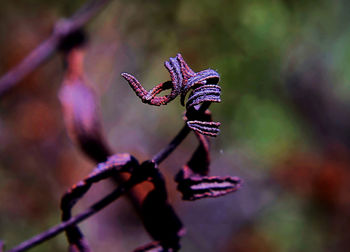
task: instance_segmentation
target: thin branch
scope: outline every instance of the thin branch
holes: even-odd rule
[[[25,77],[32,72],[38,67],[52,56],[55,52],[61,41],[68,35],[77,30],[81,28],[109,3],[112,0],[92,0],[79,9],[70,19],[65,19],[58,21],[51,36],[40,44],[25,58],[16,66],[9,71],[0,78],[0,97],[2,95]]]
[[[152,159],[153,162],[159,165],[160,163],[166,159],[187,136],[190,132],[191,131],[189,127],[185,124],[181,130],[180,131],[167,146],[156,154]]]
[[[153,156],[152,161],[156,164],[158,165],[168,157],[177,147],[187,136],[190,132],[191,130],[186,123],[180,131],[166,147],[161,150],[155,155]],[[197,113],[204,113],[209,106],[210,106],[210,102],[204,102],[200,107],[200,108],[194,111]]]
[[[124,193],[134,186],[142,181],[131,179],[122,185],[117,188],[111,193],[93,205],[84,212],[72,218],[53,227],[48,230],[41,233],[23,242],[17,246],[7,251],[8,252],[16,252],[25,251],[53,237],[62,232],[69,227],[82,221],[86,219],[95,214],[107,206],[114,201]]]

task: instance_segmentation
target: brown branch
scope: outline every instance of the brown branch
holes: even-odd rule
[[[23,242],[17,246],[7,251],[8,252],[16,252],[25,251],[57,235],[65,230],[71,226],[83,221],[84,220],[95,214],[107,206],[114,201],[124,193],[134,186],[143,181],[132,179],[130,179],[122,185],[117,188],[111,193],[109,194],[101,200],[96,203],[82,213],[78,215],[47,230]]]
[[[43,63],[47,60],[54,54],[58,47],[60,43],[64,38],[81,28],[109,3],[112,0],[91,0],[82,7],[69,19],[63,19],[57,22],[54,28],[54,30],[51,36],[39,45],[25,58],[16,66],[9,71],[0,78],[0,97],[2,95],[25,77],[32,72]]]

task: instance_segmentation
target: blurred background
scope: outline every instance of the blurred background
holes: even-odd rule
[[[221,74],[222,103],[211,105],[214,120],[222,123],[220,136],[212,140],[212,156],[211,175],[238,175],[246,182],[238,192],[216,199],[206,199],[194,202],[182,202],[172,178],[190,156],[197,144],[195,136],[190,137],[160,166],[166,177],[170,200],[188,231],[182,241],[183,251],[202,251],[239,252],[262,251],[347,251],[350,246],[350,131],[350,52],[350,2],[345,0],[255,0],[211,1],[207,0],[165,1],[115,0],[86,27],[90,37],[85,64],[86,73],[101,102],[104,129],[108,140],[115,152],[129,152],[141,160],[148,159],[171,140],[183,124],[182,117],[184,109],[177,99],[167,106],[157,107],[142,104],[119,74],[122,72],[132,73],[149,89],[170,78],[162,63],[180,52],[193,70],[198,71],[209,68],[217,70]],[[61,108],[57,95],[63,76],[62,56],[57,54],[0,99],[0,238],[10,248],[60,221],[59,203],[61,195],[74,183],[86,176],[95,167],[76,147],[68,137],[64,127]],[[86,1],[2,0],[0,11],[0,76],[6,72],[49,36],[56,21],[63,17],[68,17]],[[129,251],[151,240],[143,228],[140,220],[126,199],[122,198],[80,225],[94,251]],[[76,213],[112,190],[113,186],[106,181],[94,187],[75,209]],[[31,251],[66,251],[68,246],[62,234]]]

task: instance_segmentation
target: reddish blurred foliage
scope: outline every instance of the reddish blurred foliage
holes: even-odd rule
[[[27,140],[39,141],[47,139],[51,137],[55,137],[58,133],[57,122],[57,118],[55,115],[55,111],[46,103],[38,99],[34,99],[26,102],[22,102],[16,109],[14,113],[14,121],[17,123],[13,126],[15,127],[15,131],[19,132],[20,136]]]
[[[314,200],[330,210],[350,209],[350,184],[347,182],[350,181],[350,151],[345,147],[338,146],[329,148],[323,153],[301,153],[295,152],[278,168],[273,176],[275,177],[279,184],[280,184],[288,190],[290,190],[304,197]]]
[[[279,184],[287,190],[293,192],[306,199],[304,211],[307,221],[312,225],[312,223],[318,223],[324,227],[323,229],[327,238],[327,247],[324,251],[347,251],[350,246],[350,184],[350,150],[339,145],[326,148],[323,153],[303,153],[295,152],[279,167],[273,176]]]
[[[45,204],[42,204],[42,201],[47,201],[50,197],[50,192],[46,192],[41,189],[34,187],[27,187],[24,192],[22,185],[15,180],[11,180],[4,186],[2,188],[3,191],[11,191],[13,194],[1,194],[2,198],[2,209],[10,213],[12,218],[22,218],[29,219],[34,221],[38,221],[44,217],[49,211],[49,206]],[[16,197],[15,199],[12,197]]]
[[[90,171],[92,166],[93,166],[89,161],[78,155],[77,156],[78,151],[75,151],[71,149],[67,150],[63,150],[61,151],[59,156],[58,167],[56,170],[57,176],[55,176],[59,182],[61,184],[67,187],[74,183],[81,178],[81,174],[86,174]]]
[[[236,233],[234,238],[230,243],[230,245],[223,251],[232,252],[230,251],[239,252],[273,252],[278,251],[273,246],[273,244],[268,241],[261,232],[256,231],[252,226],[248,225],[243,228],[237,233]]]

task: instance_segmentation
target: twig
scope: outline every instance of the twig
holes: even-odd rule
[[[191,130],[186,123],[180,131],[166,147],[158,152],[157,154],[153,156],[152,161],[156,164],[158,165],[168,157],[187,136],[190,132]],[[204,102],[197,111],[196,109],[195,112],[197,113],[204,113],[209,106],[210,106],[210,102]]]
[[[119,197],[125,192],[135,185],[143,181],[132,180],[130,179],[122,185],[117,188],[111,193],[93,205],[84,212],[74,217],[67,221],[61,223],[40,234],[37,235],[23,242],[17,246],[7,251],[10,252],[18,252],[27,250],[53,237],[62,232],[69,227],[82,221],[86,219],[95,214],[107,206],[114,201]]]
[[[176,149],[176,148],[187,136],[190,132],[191,131],[189,127],[186,125],[184,125],[182,129],[180,131],[168,145],[163,149],[156,154],[152,159],[152,161],[158,165],[163,161],[170,155],[172,151]]]
[[[92,18],[105,6],[112,0],[92,0],[79,9],[70,19],[64,19],[57,22],[55,26],[54,31],[50,37],[44,41],[32,51],[31,51],[27,57],[23,59],[20,63],[5,74],[0,78],[0,97],[7,91],[20,81],[26,76],[32,72],[49,58],[57,49],[61,41],[68,35],[81,28]]]

